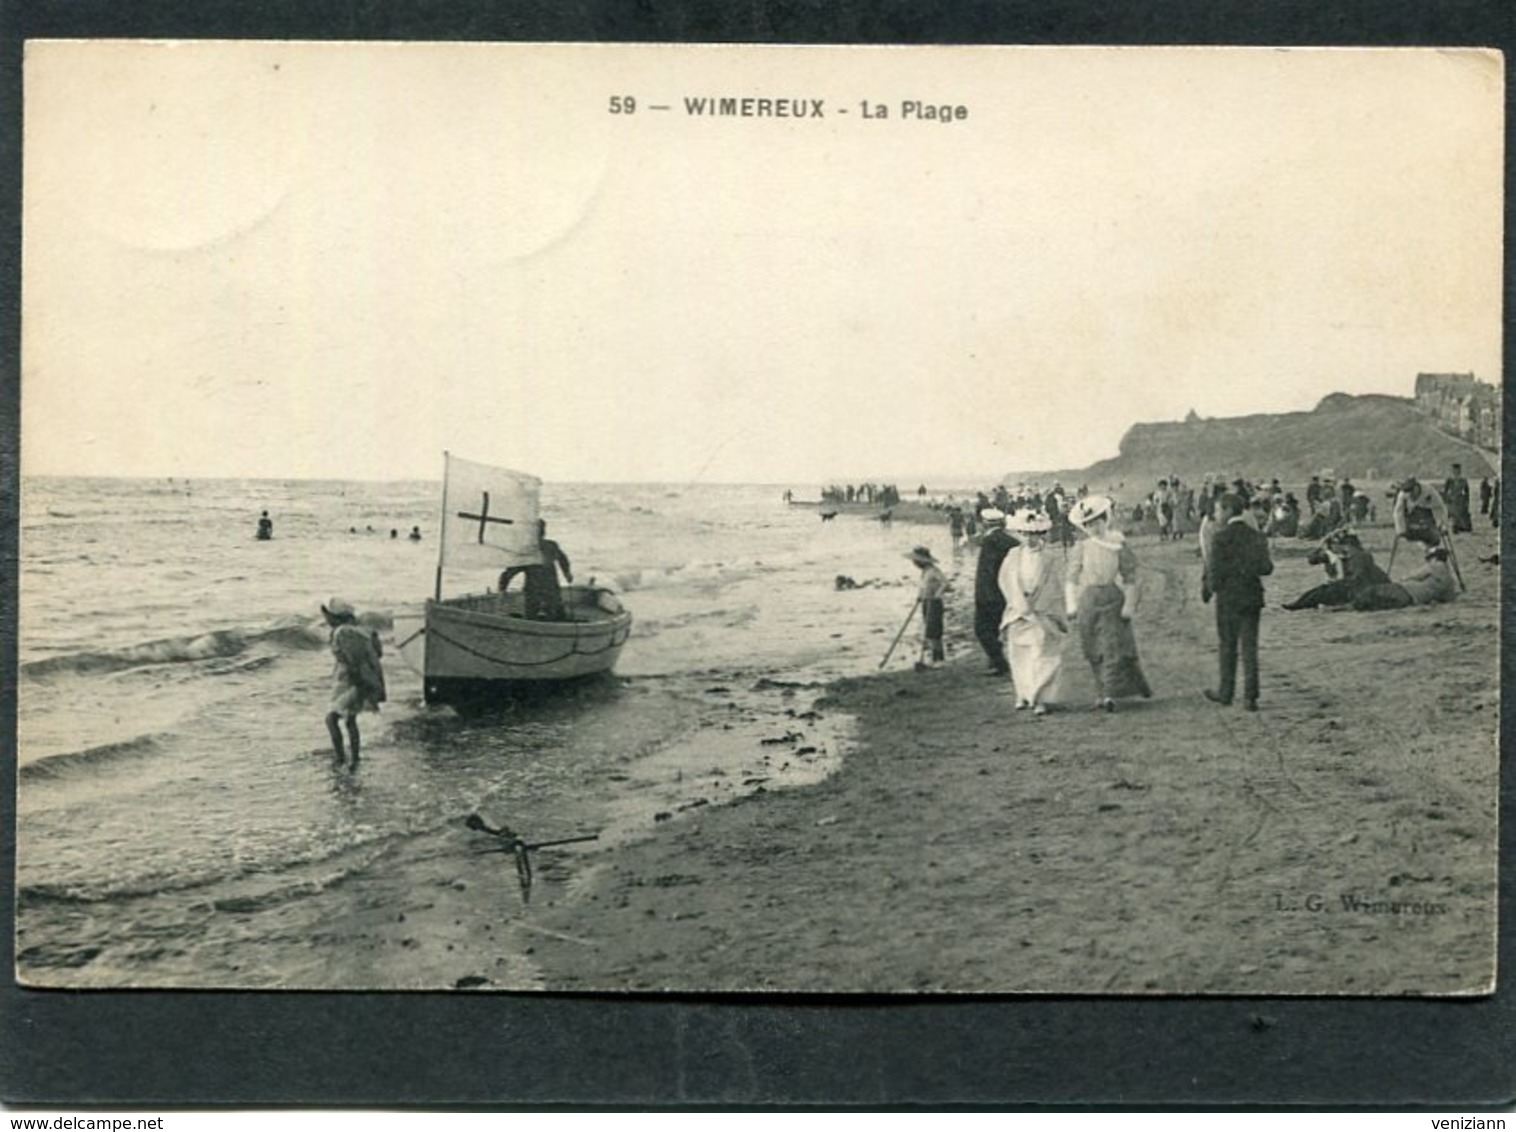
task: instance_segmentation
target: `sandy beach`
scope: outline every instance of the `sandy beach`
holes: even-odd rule
[[[965,584],[949,614],[949,664],[919,675],[898,654],[889,671],[819,689],[784,689],[787,716],[745,716],[745,726],[706,735],[708,742],[761,744],[776,770],[815,742],[847,746],[840,768],[817,783],[732,782],[727,803],[681,770],[642,766],[643,800],[602,842],[540,852],[531,903],[522,902],[509,857],[444,836],[379,880],[357,919],[334,926],[332,953],[297,983],[505,988],[525,975],[499,945],[504,931],[529,936],[530,984],[549,990],[1056,993],[1475,994],[1493,979],[1498,569],[1476,561],[1498,546],[1488,527],[1458,540],[1468,591],[1458,603],[1387,613],[1282,612],[1278,605],[1318,580],[1301,544],[1279,542],[1262,629],[1263,709],[1256,716],[1208,704],[1199,692],[1215,680],[1212,610],[1200,602],[1195,543],[1138,539],[1143,599],[1136,632],[1155,697],[1108,715],[1087,711],[1092,688],[1081,656],[1066,656],[1064,708],[1041,720],[1014,711],[1010,686],[990,676],[971,636]],[[1385,562],[1391,532],[1370,529],[1365,543]],[[895,627],[879,627],[881,656]]]

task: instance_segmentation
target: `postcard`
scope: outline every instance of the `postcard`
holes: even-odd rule
[[[1480,50],[44,40],[26,45],[15,976],[28,987],[935,994],[1480,996],[1494,989],[1496,938],[1504,66],[1499,52]]]

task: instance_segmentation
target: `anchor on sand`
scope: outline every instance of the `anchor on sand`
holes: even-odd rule
[[[530,852],[547,847],[598,840],[598,833],[533,843],[529,843],[508,827],[492,828],[478,813],[471,813],[464,821],[468,828],[489,834],[497,839],[500,850],[513,855],[524,902],[529,902],[532,879]]]

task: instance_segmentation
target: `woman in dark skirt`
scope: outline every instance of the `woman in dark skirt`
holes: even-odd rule
[[[1111,528],[1112,501],[1102,496],[1089,496],[1075,504],[1069,519],[1087,536],[1076,545],[1070,558],[1066,582],[1066,607],[1074,613],[1085,658],[1091,666],[1097,689],[1095,710],[1115,711],[1115,699],[1132,696],[1151,697],[1151,689],[1142,671],[1131,620],[1137,608],[1136,560],[1122,533]]]

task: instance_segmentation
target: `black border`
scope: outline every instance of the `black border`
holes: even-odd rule
[[[1290,999],[969,998],[517,996],[438,994],[28,991],[15,987],[13,934],[19,345],[21,68],[24,39],[105,37],[745,42],[1231,44],[1513,47],[1516,6],[1504,0],[1103,0],[1045,2],[753,0],[704,6],[691,0],[190,0],[14,0],[0,11],[0,404],[0,553],[0,639],[3,829],[0,839],[0,975],[0,1098],[13,1105],[393,1107],[516,1109],[997,1108],[1271,1107],[1408,1109],[1508,1106],[1516,1095],[1510,979],[1491,997],[1473,1001]],[[1512,971],[1512,875],[1501,872],[1499,970]],[[1501,783],[1501,858],[1512,860],[1513,788],[1508,773]],[[1502,583],[1502,630],[1512,631],[1510,575]],[[1511,327],[1511,252],[1505,249],[1506,326]],[[1512,726],[1512,698],[1502,697],[1502,735]],[[1502,649],[1501,684],[1508,687],[1513,665]],[[1507,90],[1507,184],[1511,95]]]

